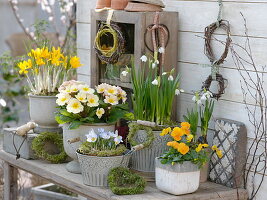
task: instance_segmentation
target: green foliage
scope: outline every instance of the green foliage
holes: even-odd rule
[[[64,150],[62,134],[48,132],[44,132],[40,134],[35,138],[34,139],[32,143],[32,148],[35,153],[37,157],[41,158],[55,164],[64,162],[67,158],[68,157]],[[51,154],[45,149],[45,145],[48,143],[50,143],[55,144],[59,151],[59,153],[57,154]]]
[[[143,178],[136,174],[130,171],[129,169],[121,167],[118,167],[113,169],[109,172],[108,179],[108,183],[111,190],[114,194],[121,195],[132,195],[136,194],[143,193],[146,185],[146,181]]]
[[[202,135],[205,139],[206,142],[207,138],[207,134],[209,125],[209,122],[211,118],[214,108],[214,100],[210,99],[207,99],[205,102],[205,104],[204,109],[200,107],[200,111],[199,111],[201,123],[201,133]]]
[[[190,125],[191,134],[196,135],[197,133],[198,124],[199,122],[198,109],[197,106],[194,110],[193,108],[190,112],[187,108],[187,116],[183,115],[185,116],[183,116],[186,122],[190,123],[191,127]]]
[[[163,73],[163,68],[160,75],[158,73],[157,61],[153,61],[149,59],[148,61],[144,62],[143,66],[137,68],[132,64],[133,67],[131,75],[132,75],[133,93],[132,97],[133,107],[135,119],[147,121],[155,122],[160,125],[163,125],[170,121],[172,112],[172,108],[175,95],[175,91],[179,86],[179,76],[174,77],[174,68],[172,71]]]
[[[103,150],[93,148],[94,146],[90,143],[86,141],[82,144],[81,145],[77,151],[82,154],[86,155],[102,157],[119,156],[124,154],[122,153],[125,153],[127,149],[126,148],[124,145],[118,145],[117,147],[109,149]]]
[[[25,89],[24,85],[25,85],[23,81],[16,71],[17,71],[16,67],[16,63],[20,61],[19,58],[13,58],[9,55],[6,53],[7,54],[3,54],[0,58],[0,86],[1,84],[0,93],[0,101],[2,102],[0,105],[0,127],[4,127],[6,123],[11,122],[18,122],[18,102],[17,98],[24,97],[25,95]]]

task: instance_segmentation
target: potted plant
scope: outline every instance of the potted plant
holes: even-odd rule
[[[187,116],[184,116],[184,119],[191,124],[191,132],[194,136],[197,135],[197,129],[200,119],[200,125],[201,133],[199,138],[198,139],[199,142],[204,143],[202,144],[208,143],[207,138],[209,124],[214,108],[214,101],[212,98],[212,93],[205,89],[203,90],[195,93],[194,97],[192,99],[195,103],[195,108],[190,111],[187,111]],[[204,165],[201,170],[200,177],[200,182],[206,182],[208,177],[209,165],[209,158],[206,163]]]
[[[56,115],[56,120],[59,124],[63,124],[63,137],[64,149],[69,156],[74,159],[72,162],[68,163],[66,167],[69,172],[77,173],[81,173],[77,159],[76,150],[82,142],[86,141],[85,135],[89,133],[92,130],[97,131],[100,127],[106,131],[115,131],[115,123],[127,113],[128,107],[126,102],[127,98],[126,92],[119,87],[109,85],[105,83],[96,86],[95,89],[91,88],[83,82],[71,80],[63,83],[60,87],[56,102],[60,106]],[[75,143],[71,144],[69,142],[74,139]]]
[[[203,165],[209,158],[209,152],[205,150],[210,148],[208,144],[204,143],[199,143],[197,136],[190,133],[190,124],[187,122],[182,122],[181,127],[169,128],[164,129],[161,134],[163,136],[169,135],[174,139],[166,144],[169,148],[169,150],[159,157],[155,159],[155,164],[156,184],[157,188],[165,192],[176,195],[180,195],[194,192],[198,189],[199,185],[200,177],[200,169]],[[222,152],[214,145],[211,149],[216,151],[217,155],[221,156]]]
[[[133,114],[128,118],[133,121],[137,121],[137,123],[131,123],[129,126],[130,129],[128,139],[132,147],[137,146],[139,150],[134,152],[132,156],[132,168],[138,171],[149,172],[154,172],[154,166],[155,158],[162,154],[166,149],[165,143],[169,139],[160,137],[162,127],[170,125],[171,121],[172,111],[175,94],[179,94],[179,76],[175,76],[175,70],[173,69],[169,72],[164,72],[163,68],[160,69],[159,62],[155,59],[149,59],[145,55],[141,57],[143,67],[142,65],[138,70],[133,64],[131,75],[132,75],[133,95],[132,94]]]
[[[117,131],[113,132],[109,131],[108,132],[101,128],[96,131],[93,129],[86,135],[87,139],[82,144],[77,151],[78,159],[81,166],[83,180],[84,184],[92,186],[108,186],[108,175],[110,170],[116,167],[127,167],[130,159],[130,154],[126,154],[127,150],[123,144],[119,144],[124,141],[122,141],[122,137],[118,135]]]
[[[54,48],[45,47],[33,49],[29,52],[26,59],[18,63],[19,74],[24,75],[27,79],[31,92],[29,95],[29,100],[30,116],[31,120],[37,123],[39,127],[44,129],[49,128],[57,128],[59,124],[55,121],[56,103],[56,96],[59,87],[64,81],[68,80],[73,69],[80,67],[81,65],[78,57],[75,56],[71,57],[64,55],[60,48]]]

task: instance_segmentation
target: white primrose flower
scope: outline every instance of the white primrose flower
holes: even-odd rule
[[[173,81],[174,79],[172,75],[171,74],[168,78],[169,81]]]
[[[116,145],[117,145],[122,142],[123,142],[122,137],[123,136],[118,136],[114,138],[114,141]]]
[[[117,105],[118,104],[118,100],[117,96],[113,95],[109,95],[111,96],[106,96],[104,100],[105,103],[108,103],[112,105]]]
[[[103,83],[97,86],[96,87],[97,93],[104,93],[106,90],[108,86],[111,86],[105,83]]]
[[[60,93],[56,95],[57,98],[56,103],[60,106],[62,106],[66,104],[70,100],[71,96],[67,93]]]
[[[89,102],[86,104],[90,107],[97,107],[99,104],[99,97],[96,95],[92,94],[88,94],[87,97],[87,101]]]
[[[86,93],[80,92],[76,95],[75,94],[76,99],[80,101],[81,102],[86,103],[87,101],[87,97]]]
[[[79,91],[79,85],[77,84],[73,84],[73,86],[72,84],[70,88],[71,92],[73,92],[74,93]]]
[[[102,108],[97,108],[96,113],[97,117],[100,119],[105,112],[106,111]]]
[[[126,77],[128,73],[128,71],[123,71],[121,72],[122,76]]]
[[[144,55],[140,58],[142,62],[147,62],[148,59],[147,56]]]
[[[98,137],[98,136],[94,131],[92,128],[90,132],[89,130],[89,134],[86,135],[87,141],[90,142],[96,142],[96,141]]]
[[[158,85],[158,80],[156,79],[155,78],[152,82],[153,85]]]
[[[96,91],[95,90],[91,88],[87,85],[79,85],[79,88],[80,92],[86,93],[88,94],[92,94]]]
[[[115,86],[108,85],[106,88],[105,93],[104,91],[105,95],[114,95],[118,94],[118,88]]]
[[[67,111],[70,113],[74,113],[75,114],[79,113],[83,111],[84,107],[81,103],[81,102],[74,98],[73,98],[71,99],[70,99],[68,103],[66,109],[67,107]]]
[[[165,53],[165,48],[164,47],[160,47],[158,50],[158,52],[162,54]]]

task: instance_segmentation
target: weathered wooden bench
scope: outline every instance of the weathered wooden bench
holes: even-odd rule
[[[21,158],[16,160],[14,155],[12,155],[3,151],[0,151],[0,159],[4,161],[4,200],[16,200],[17,177],[13,175],[16,173],[16,169],[21,169],[33,174],[40,176],[73,192],[81,195],[89,199],[110,200],[238,200],[247,200],[247,194],[246,190],[242,189],[232,189],[224,186],[209,182],[203,183],[200,186],[200,187],[196,193],[179,196],[175,196],[159,191],[156,187],[154,183],[148,183],[146,188],[145,193],[137,195],[122,196],[114,195],[108,188],[96,187],[90,187],[83,184],[82,180],[82,176],[79,174],[74,174],[67,172],[65,168],[65,164],[50,164],[46,162],[38,160],[26,160]]]

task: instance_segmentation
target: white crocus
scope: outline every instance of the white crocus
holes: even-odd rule
[[[112,105],[117,105],[118,103],[118,98],[116,96],[112,95],[108,96],[106,96],[104,100],[104,102]]]
[[[76,99],[80,101],[81,102],[86,103],[87,101],[87,94],[82,92],[79,92],[76,96],[75,94]]]
[[[107,133],[111,136],[110,137],[116,138],[118,135],[118,130],[113,131],[115,132],[110,131]]]
[[[164,47],[160,47],[158,51],[158,52],[162,54],[165,53],[165,48]]]
[[[104,139],[110,139],[110,134],[109,136],[108,132],[102,132],[101,134],[100,132],[100,137]]]
[[[102,108],[97,108],[96,113],[97,117],[100,119],[105,112],[106,111]]]
[[[128,73],[128,71],[123,71],[121,72],[122,76],[126,77]]]
[[[158,85],[158,80],[156,79],[155,78],[152,82],[153,85]]]
[[[174,79],[172,75],[171,74],[168,78],[169,81],[173,81]]]
[[[98,96],[93,94],[89,94],[88,96],[87,94],[87,101],[88,101],[87,105],[90,107],[97,107],[99,104],[99,97]]]
[[[147,62],[148,59],[147,56],[144,55],[140,58],[142,62]]]
[[[67,93],[60,93],[56,95],[57,98],[56,103],[60,106],[62,106],[66,104],[70,100],[71,96]]]
[[[84,108],[84,107],[81,103],[81,102],[76,99],[72,98],[73,99],[70,99],[67,105],[67,107],[66,107],[68,112],[76,114],[82,112]]]
[[[88,94],[92,94],[96,91],[95,90],[91,88],[87,85],[79,85],[79,88],[80,92],[86,93]]]
[[[122,137],[123,136],[118,136],[114,138],[114,141],[116,145],[117,145],[122,142],[123,142]]]
[[[96,141],[98,137],[98,136],[94,131],[92,128],[90,132],[89,133],[89,134],[86,135],[88,143],[89,142],[96,142]]]

